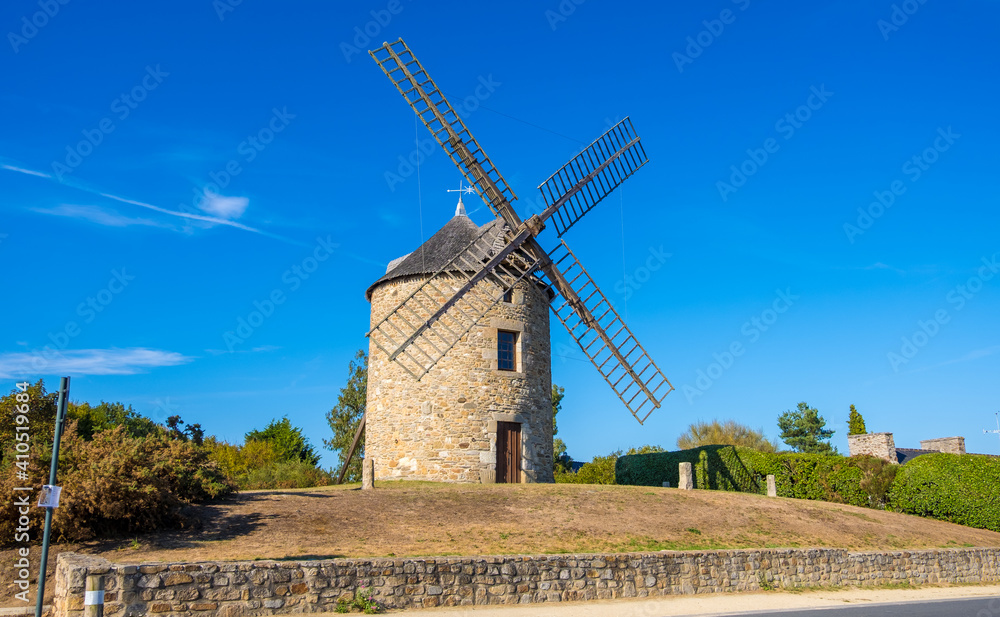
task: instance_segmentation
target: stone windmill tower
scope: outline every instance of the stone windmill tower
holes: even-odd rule
[[[370,342],[365,454],[375,462],[375,478],[471,482],[553,482],[551,384],[548,310],[552,294],[543,282],[534,277],[519,280],[419,382],[374,342]],[[390,263],[385,274],[368,288],[366,295],[371,303],[371,324],[373,328],[393,312],[399,303],[419,288],[480,237],[491,247],[504,229],[495,220],[480,228],[467,215],[460,197],[454,217],[418,249]]]
[[[548,311],[549,307],[635,418],[642,423],[672,389],[671,385],[563,240],[548,253],[537,239],[549,223],[560,238],[607,195],[648,161],[629,118],[618,123],[539,186],[546,207],[523,221],[513,207],[516,195],[401,38],[370,53],[494,214],[495,220],[481,227],[471,223],[460,201],[455,217],[416,251],[390,263],[385,274],[367,290],[372,303],[367,408],[354,442],[366,431],[366,465],[374,465],[374,477],[487,482],[552,481],[552,455]]]

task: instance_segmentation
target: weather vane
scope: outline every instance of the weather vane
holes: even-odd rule
[[[999,435],[1000,437],[1000,412],[996,412],[997,420],[997,429],[993,430],[989,430],[985,429],[983,431],[984,434],[994,433]]]
[[[473,186],[467,186],[463,188],[463,182],[461,179],[459,189],[447,189],[446,192],[458,192],[460,193],[455,215],[457,216],[462,215],[466,215],[464,204],[462,201],[462,193],[469,194],[477,194],[477,189]]]

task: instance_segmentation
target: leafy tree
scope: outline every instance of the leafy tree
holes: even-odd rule
[[[320,459],[314,448],[303,434],[301,429],[292,425],[286,415],[280,421],[272,420],[264,430],[253,430],[245,433],[245,442],[258,441],[271,443],[274,447],[279,461],[301,461],[311,466],[317,465]]]
[[[339,459],[338,474],[346,459],[356,431],[366,408],[367,392],[368,356],[364,350],[359,350],[349,364],[347,384],[341,389],[337,403],[325,416],[333,433],[332,439],[324,439],[324,448],[338,452]],[[365,436],[362,434],[358,447],[345,475],[345,482],[356,482],[361,480],[361,460],[364,455]]]
[[[717,420],[710,422],[699,421],[690,425],[687,431],[678,438],[676,444],[679,449],[684,450],[707,445],[729,445],[746,447],[765,452],[776,452],[777,446],[765,437],[762,431],[756,430],[732,420],[728,420],[722,423]]]
[[[565,388],[552,383],[551,394],[551,398],[553,414],[553,455],[554,469],[556,472],[569,470],[572,459],[568,455],[566,446],[563,440],[555,437],[558,432],[556,416],[561,409]]]
[[[204,432],[199,423],[190,424],[182,430],[179,426],[185,424],[179,415],[168,416],[166,423],[166,431],[167,435],[170,439],[184,442],[191,441],[198,446],[203,445],[204,436]]]
[[[785,411],[778,419],[778,425],[781,430],[780,438],[796,452],[822,454],[837,454],[836,450],[826,441],[831,438],[835,431],[825,428],[826,422],[818,413],[817,409],[809,407],[806,402],[800,402],[795,411]]]
[[[860,435],[867,434],[867,432],[864,420],[861,414],[856,410],[855,405],[851,404],[850,407],[850,411],[848,423],[848,435]]]
[[[120,402],[110,403],[102,401],[98,406],[92,406],[88,403],[69,403],[67,411],[67,417],[78,421],[78,433],[82,439],[91,440],[97,433],[114,428],[118,426],[123,426],[127,435],[134,437],[141,437],[154,434],[158,431],[158,426],[154,421],[139,414],[130,406],[126,406]]]
[[[9,394],[0,398],[0,461],[14,458],[18,416],[25,416],[31,439],[33,451],[50,447],[54,430],[54,424],[57,408],[57,392],[47,393],[43,380],[39,380],[33,384],[29,384],[24,392],[15,387]]]

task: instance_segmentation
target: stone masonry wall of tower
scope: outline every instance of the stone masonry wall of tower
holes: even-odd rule
[[[521,427],[521,482],[553,482],[551,388],[551,369],[548,292],[525,280],[516,285],[511,303],[499,303],[418,382],[376,346],[370,344],[368,381],[365,455],[374,461],[375,480],[397,479],[487,483],[494,482],[497,456],[496,441],[497,422],[518,422]],[[384,282],[371,292],[371,322],[373,327],[427,278],[416,274]],[[518,332],[517,370],[513,372],[497,370],[497,329]]]

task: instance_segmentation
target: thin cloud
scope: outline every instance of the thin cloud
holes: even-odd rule
[[[4,164],[0,164],[0,168],[29,175],[46,178],[51,178],[52,176],[43,172],[39,172],[18,167]]]
[[[56,351],[13,352],[0,354],[0,379],[17,378],[41,373],[52,374],[85,375],[129,375],[144,372],[148,369],[181,365],[193,361],[194,358],[175,352],[144,348],[108,349],[91,349]]]
[[[91,206],[68,204],[63,204],[53,208],[30,208],[34,212],[56,216],[80,219],[101,225],[113,227],[124,227],[135,225],[169,228],[167,224],[144,218],[135,218],[124,216],[113,210],[106,209],[96,206]]]
[[[971,351],[957,358],[929,366],[916,369],[910,371],[906,371],[906,374],[918,373],[954,364],[967,362],[976,360],[993,355],[1000,352],[1000,345],[990,347]]]
[[[224,219],[231,220],[241,217],[247,208],[249,203],[248,197],[229,197],[216,194],[206,190],[203,198],[199,205],[201,209],[210,214]]]
[[[205,352],[215,356],[244,353],[256,353],[276,351],[283,348],[279,346],[267,345],[260,346],[245,350],[235,350],[231,351],[227,350],[211,349],[205,349]]]

